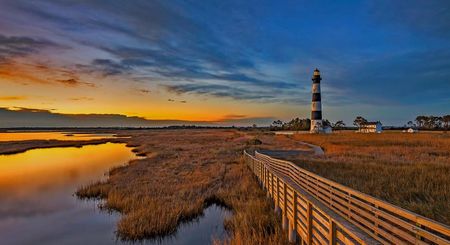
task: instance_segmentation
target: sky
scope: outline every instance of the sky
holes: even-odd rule
[[[420,115],[442,115],[450,113],[450,0],[375,1],[275,1],[253,0],[243,1],[189,0],[183,1],[55,0],[48,1],[0,0],[0,127],[15,126],[19,121],[26,125],[58,125],[54,118],[79,118],[96,120],[100,124],[99,118],[115,118],[120,125],[139,125],[139,121],[155,123],[187,122],[231,124],[266,124],[276,119],[287,120],[297,117],[306,118],[310,116],[312,73],[315,68],[319,68],[322,76],[322,95],[323,117],[332,121],[343,120],[350,125],[355,117],[360,115],[370,120],[380,120],[385,125],[402,125]]]

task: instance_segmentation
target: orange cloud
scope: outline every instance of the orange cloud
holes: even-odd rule
[[[89,97],[74,97],[70,98],[70,100],[75,101],[90,101],[94,100],[93,98]]]
[[[24,96],[0,96],[0,100],[3,101],[9,101],[20,100],[24,100],[28,98]]]
[[[30,83],[36,83],[45,84],[49,83],[46,79],[42,79],[36,75],[41,73],[32,72],[35,70],[31,70],[27,67],[23,65],[13,61],[8,62],[10,63],[0,63],[0,78],[6,79],[9,81],[22,84],[24,85],[28,85]]]

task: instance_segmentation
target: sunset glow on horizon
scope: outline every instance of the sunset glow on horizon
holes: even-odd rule
[[[265,125],[277,119],[306,118],[310,116],[311,76],[316,66],[321,70],[324,119],[350,121],[360,114],[371,120],[381,120],[387,125],[401,125],[421,114],[444,114],[450,110],[450,29],[449,4],[445,1],[413,1],[406,3],[384,1],[375,4],[368,1],[350,1],[343,3],[320,1],[313,3],[302,1],[280,4],[275,2],[233,1],[135,1],[126,3],[122,1],[22,1],[0,0],[0,109],[11,116],[13,111],[43,110],[50,117],[62,115],[110,114],[154,120],[175,120],[199,122],[256,123]]]

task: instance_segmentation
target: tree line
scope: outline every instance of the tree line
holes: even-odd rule
[[[432,116],[434,115],[426,116],[420,115],[416,117],[414,122],[412,121],[407,122],[407,124],[405,124],[405,127],[408,127],[422,129],[443,129],[448,130],[450,127],[450,115],[438,116]]]
[[[270,130],[282,130],[301,131],[305,131],[310,130],[311,124],[311,120],[308,118],[303,119],[299,118],[294,118],[288,122],[284,122],[280,120],[277,120],[273,122],[270,126]],[[331,127],[334,129],[344,129],[346,125],[345,124],[342,120],[336,121],[338,122],[332,123],[326,119],[322,120],[324,128],[325,127]]]
[[[450,130],[450,115],[438,116],[424,116],[420,115],[422,116],[417,116],[415,120],[407,122],[403,127],[406,128],[413,128],[425,130]],[[301,131],[305,131],[310,130],[311,124],[311,120],[308,118],[300,119],[302,118],[295,118],[287,122],[279,120],[274,121],[270,126],[270,130],[282,130]],[[349,129],[353,129],[353,127],[347,127],[345,123],[341,119],[332,124],[329,120],[325,119],[323,121],[323,126],[327,126],[331,127],[335,130]],[[361,116],[357,116],[353,122],[353,125],[358,128],[359,128],[364,124],[368,122],[368,120]]]

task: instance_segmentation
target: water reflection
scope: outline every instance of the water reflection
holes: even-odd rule
[[[12,131],[0,133],[0,142],[9,141],[37,140],[89,140],[107,138],[111,138],[115,136],[112,134],[92,133],[84,133],[62,132],[51,131],[45,132],[19,132]]]
[[[0,155],[0,244],[75,244],[132,244],[128,242],[117,241],[114,232],[120,215],[116,213],[109,214],[98,210],[96,202],[79,200],[72,195],[78,187],[105,178],[104,173],[112,167],[126,163],[136,156],[123,144],[106,143],[101,145],[85,146],[78,148],[59,148],[37,149],[14,155]],[[213,205],[204,210],[204,215],[193,221],[182,224],[174,235],[160,240],[146,240],[136,244],[164,245],[173,244],[183,245],[188,244],[211,244],[212,238],[223,239],[225,235],[223,224],[224,218],[231,215],[229,210]]]
[[[123,144],[116,144],[108,143],[103,145],[87,146],[80,148],[56,148],[31,150],[24,153],[12,155],[0,155],[0,232],[1,244],[79,244],[87,241],[91,244],[112,244],[115,240],[114,232],[117,215],[108,216],[97,211],[95,202],[87,202],[78,200],[72,196],[77,187],[96,181],[102,177],[105,171],[114,166],[124,164],[136,156]]]
[[[226,236],[226,232],[223,225],[223,220],[226,218],[231,216],[231,211],[217,205],[212,205],[204,210],[203,215],[194,221],[183,224],[180,226],[175,235],[171,236],[158,240],[144,242],[144,244],[161,245],[179,245],[202,244],[211,244],[214,239],[219,240],[223,240]]]

